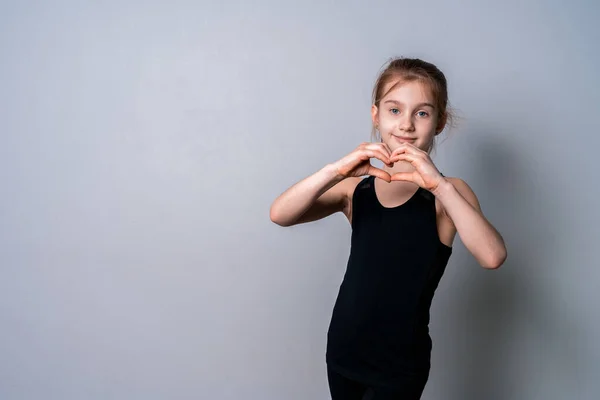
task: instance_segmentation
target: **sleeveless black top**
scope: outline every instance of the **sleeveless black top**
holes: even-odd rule
[[[389,386],[400,386],[408,379],[429,374],[432,344],[429,332],[429,312],[434,293],[444,272],[453,249],[440,241],[437,230],[435,196],[425,189],[419,188],[409,200],[397,207],[387,208],[380,203],[375,193],[374,176],[365,177],[357,186],[352,197],[352,225],[351,248],[346,271],[334,307],[327,338],[326,360],[329,367],[348,377],[367,383]]]

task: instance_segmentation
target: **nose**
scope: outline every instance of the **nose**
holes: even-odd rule
[[[411,115],[409,115],[405,114],[401,119],[400,117],[398,124],[399,124],[399,128],[401,131],[405,131],[409,132],[414,130],[414,125],[413,120]]]

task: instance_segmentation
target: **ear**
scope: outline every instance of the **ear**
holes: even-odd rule
[[[436,127],[436,135],[440,134],[444,128],[447,122],[447,115],[445,112],[439,119],[439,120]]]
[[[371,109],[371,113],[373,125],[377,127],[379,125],[379,121],[378,108],[375,104],[373,104]]]

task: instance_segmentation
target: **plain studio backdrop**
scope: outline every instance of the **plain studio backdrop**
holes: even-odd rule
[[[437,64],[448,77],[451,102],[460,115],[456,129],[443,134],[433,161],[445,175],[462,177],[475,189],[486,214],[506,238],[510,258],[499,271],[487,271],[478,266],[457,237],[454,253],[433,302],[431,332],[434,343],[430,378],[424,400],[600,399],[600,359],[599,166],[599,3],[594,1],[425,1],[309,1],[165,2],[125,0],[93,3],[72,1],[4,1],[0,7],[0,326],[0,399],[56,399],[329,399],[324,360],[327,327],[349,254],[350,226],[341,214],[310,224],[283,229],[269,221],[269,205],[284,189],[370,139],[370,93],[379,70],[391,56],[417,56]]]

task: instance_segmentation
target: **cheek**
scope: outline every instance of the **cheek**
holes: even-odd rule
[[[417,125],[419,130],[422,131],[431,131],[435,133],[436,126],[436,122],[434,118],[426,118],[428,119],[423,119],[417,120],[416,125]]]
[[[382,133],[386,133],[392,130],[396,127],[396,125],[393,120],[384,118],[385,119],[380,119],[379,128]]]

